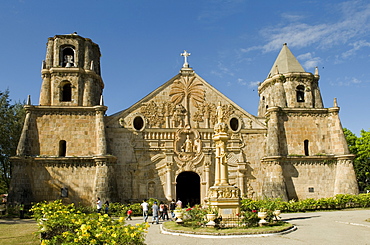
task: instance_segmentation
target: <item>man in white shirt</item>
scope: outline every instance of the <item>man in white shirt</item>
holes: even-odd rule
[[[100,198],[98,197],[96,202],[97,208],[97,212],[100,213],[102,208],[102,204]]]
[[[141,206],[143,210],[143,214],[144,222],[147,222],[148,218],[148,215],[149,205],[146,201],[148,200],[145,199],[141,205]]]

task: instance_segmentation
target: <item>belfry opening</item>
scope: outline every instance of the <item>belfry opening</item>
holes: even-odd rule
[[[183,205],[183,207],[185,207],[189,205],[191,207],[197,204],[201,204],[200,195],[200,178],[198,174],[194,172],[190,171],[186,171],[179,174],[176,180],[176,198],[181,200]]]

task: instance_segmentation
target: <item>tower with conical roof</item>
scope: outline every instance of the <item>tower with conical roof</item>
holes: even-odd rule
[[[318,84],[319,77],[317,67],[314,73],[306,72],[286,45],[284,44],[266,79],[260,85],[258,89],[260,100],[258,111],[258,116],[266,118],[267,128],[265,155],[262,161],[265,167],[265,173],[263,183],[263,195],[270,197],[280,197],[284,199],[299,199],[317,196],[319,192],[331,195],[342,193],[350,193],[354,194],[358,192],[357,185],[352,162],[354,155],[349,154],[348,147],[343,132],[339,117],[339,108],[335,102],[332,108],[324,108]],[[318,185],[323,180],[318,178],[323,178],[327,181],[325,185]],[[329,170],[335,166],[336,171]],[[325,171],[327,176],[322,176]]]
[[[320,78],[317,71],[313,74],[305,71],[301,65],[289,49],[286,43],[285,43],[282,48],[269,73],[267,77],[261,85],[259,86],[258,91],[260,98],[258,113],[259,116],[263,116],[268,108],[276,106],[284,108],[323,108],[323,104],[318,84],[319,78]]]

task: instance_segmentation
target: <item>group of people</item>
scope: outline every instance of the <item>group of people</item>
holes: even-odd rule
[[[169,210],[171,214],[171,219],[175,218],[174,210],[178,207],[182,208],[182,203],[179,199],[176,203],[174,199],[172,199],[171,203],[168,205],[162,202],[160,202],[159,207],[157,202],[154,202],[151,208],[152,208],[152,215],[153,213],[152,220],[152,224],[157,223],[155,224],[159,224],[159,219],[166,220],[170,220],[168,213]],[[143,216],[144,222],[148,222],[149,204],[146,199],[145,199],[141,205],[143,212]]]
[[[100,213],[102,212],[103,203],[102,202],[99,196],[96,201],[97,212]],[[104,208],[105,214],[108,214],[109,208],[109,201],[107,200],[104,204]]]

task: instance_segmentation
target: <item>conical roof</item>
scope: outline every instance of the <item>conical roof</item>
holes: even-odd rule
[[[301,65],[295,57],[287,46],[286,42],[282,48],[270,71],[268,75],[268,77],[270,77],[274,75],[278,72],[280,74],[282,74],[294,72],[305,72],[305,71]]]

